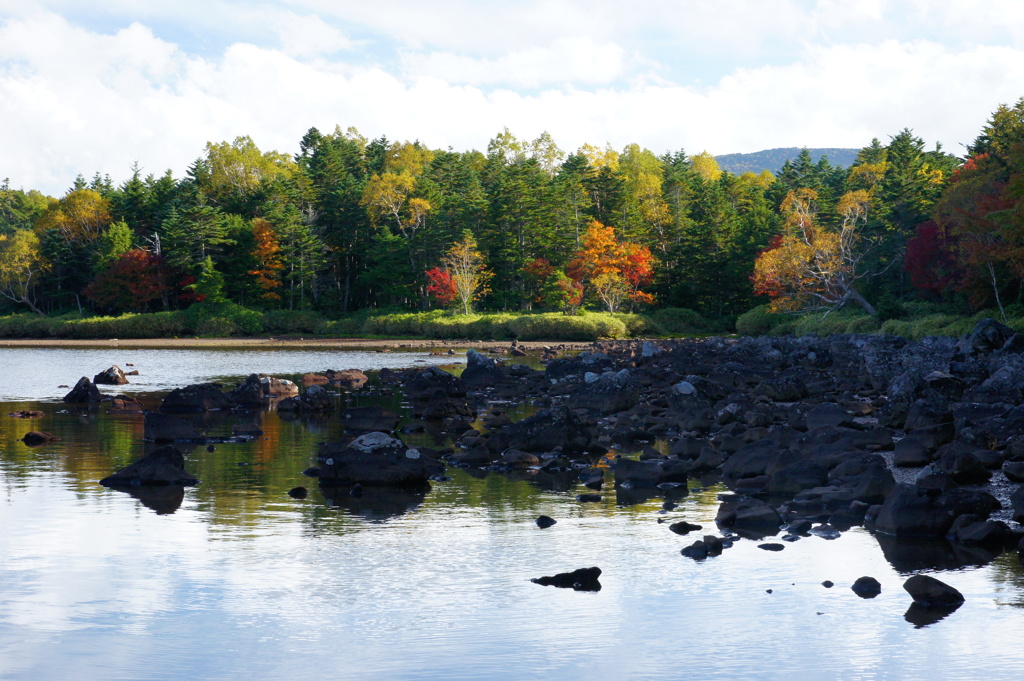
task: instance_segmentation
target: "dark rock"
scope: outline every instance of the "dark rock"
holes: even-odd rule
[[[160,411],[175,413],[194,413],[230,409],[236,405],[232,398],[221,391],[219,383],[204,383],[191,385],[173,390],[165,397],[160,406]]]
[[[779,543],[763,543],[756,546],[760,549],[773,552],[778,552],[784,550],[785,546]]]
[[[197,479],[184,469],[184,455],[172,446],[166,446],[156,450],[137,461],[100,481],[101,485],[115,488],[142,485],[193,485],[198,483]]]
[[[956,348],[964,354],[977,353],[988,353],[1001,348],[1010,338],[1014,332],[1008,327],[991,318],[986,318],[978,321],[972,331],[962,338]]]
[[[13,418],[24,419],[38,419],[45,416],[44,412],[36,410],[21,410],[7,414]]]
[[[977,515],[971,514],[965,514],[956,518],[947,536],[949,540],[969,546],[989,546],[995,548],[1000,547],[1011,539],[1013,535],[1009,527],[1004,522],[997,520],[987,520]]]
[[[292,411],[302,413],[323,413],[335,410],[334,400],[329,392],[320,385],[315,384],[308,387],[300,397],[287,397],[278,404],[278,411]]]
[[[599,580],[602,570],[596,567],[578,569],[571,572],[531,579],[534,583],[546,586],[550,585],[562,588],[571,588],[577,591],[601,591],[601,585]]]
[[[926,607],[939,607],[958,606],[964,602],[964,597],[958,590],[933,577],[926,575],[914,575],[904,582],[904,589],[909,593],[916,603]]]
[[[953,450],[942,455],[934,464],[936,470],[948,474],[955,483],[962,485],[980,484],[988,481],[992,475],[991,471],[972,453],[968,451],[957,451]]]
[[[349,443],[340,442],[326,443],[319,448],[318,459],[321,463],[320,479],[323,484],[375,486],[416,489],[426,487],[431,476],[443,473],[445,469],[444,464],[416,449],[409,448],[399,440],[381,432],[366,433]]]
[[[288,493],[289,496],[295,499],[303,499],[307,498],[308,494],[307,488],[301,486],[297,486],[289,490]]]
[[[988,493],[959,489],[952,489],[941,493],[914,485],[897,484],[882,506],[875,521],[875,528],[878,532],[903,537],[944,537],[949,531],[956,517],[965,513],[975,513],[985,518],[1000,505],[998,501]]]
[[[139,412],[144,411],[143,404],[136,398],[131,396],[120,394],[104,400],[108,407],[108,413],[113,412]]]
[[[151,442],[171,442],[180,441],[185,442],[202,440],[203,436],[191,423],[183,419],[170,415],[157,412],[147,412],[144,417],[144,439]]]
[[[590,374],[596,377],[592,382],[585,382],[572,392],[570,396],[570,403],[576,408],[583,408],[605,415],[629,409],[635,406],[639,397],[639,384],[628,368],[615,373],[609,372],[600,375]]]
[[[742,531],[762,535],[776,534],[782,524],[782,520],[777,511],[764,502],[753,498],[728,497],[721,502],[716,518],[716,523],[723,527],[731,527],[738,531]]]
[[[915,429],[908,432],[907,435],[919,441],[927,451],[933,452],[943,445],[952,442],[956,436],[956,432],[953,422],[948,422]]]
[[[685,535],[692,531],[698,531],[702,529],[701,525],[692,524],[685,521],[678,521],[680,522],[673,523],[669,525],[669,529],[676,534]]]
[[[576,455],[588,450],[597,437],[597,430],[595,424],[585,420],[564,406],[540,411],[529,417],[493,433],[487,442],[488,449],[497,454],[508,449],[537,453],[544,453],[559,449],[566,455]]]
[[[576,498],[579,502],[590,503],[601,502],[603,497],[598,494],[579,494]]]
[[[1007,479],[1013,482],[1019,483],[1024,482],[1024,461],[1009,461],[1003,465],[1002,470]]]
[[[893,459],[893,465],[900,467],[917,467],[927,465],[931,460],[931,455],[920,440],[912,437],[905,437],[895,444]]]
[[[823,403],[816,406],[809,411],[806,416],[806,421],[808,430],[814,430],[818,428],[827,426],[834,427],[841,426],[846,428],[854,425],[853,417],[847,411],[835,404],[829,403]]]
[[[821,461],[807,459],[790,465],[778,470],[772,475],[764,491],[770,495],[791,497],[804,490],[821,486],[825,484],[828,477],[828,467]]]
[[[857,579],[850,588],[859,596],[866,599],[874,598],[881,593],[881,584],[873,577],[865,576]]]
[[[341,371],[329,371],[325,372],[325,377],[329,384],[340,388],[346,391],[353,391],[363,387],[368,382],[368,377],[364,372],[357,369],[348,369]]]
[[[71,391],[62,398],[65,403],[99,403],[102,399],[100,392],[90,380],[86,377],[81,377]]]
[[[43,431],[30,431],[23,436],[22,441],[27,447],[36,447],[61,439],[51,434]]]
[[[228,397],[237,404],[242,406],[255,407],[292,397],[297,397],[299,393],[299,388],[294,382],[269,376],[265,374],[250,374],[243,383],[228,393]]]
[[[264,433],[257,424],[253,423],[247,424],[236,424],[232,425],[232,435],[235,437],[240,437],[254,439],[263,435]]]
[[[485,387],[492,386],[502,381],[503,377],[501,370],[495,360],[484,355],[471,348],[467,353],[467,364],[461,376],[462,383],[467,387]]]
[[[701,540],[697,540],[691,545],[680,550],[681,555],[696,560],[703,560],[707,558],[709,554],[707,545]]]
[[[92,382],[97,385],[123,385],[129,382],[124,373],[119,366],[115,365],[95,375]]]
[[[551,517],[544,515],[540,515],[536,520],[536,525],[542,529],[545,529],[554,525],[557,521]]]

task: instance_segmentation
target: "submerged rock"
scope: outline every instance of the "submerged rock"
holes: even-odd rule
[[[61,439],[45,431],[31,431],[26,433],[22,440],[27,447],[36,447]]]
[[[550,585],[562,588],[571,588],[577,591],[601,591],[601,585],[598,579],[602,573],[601,569],[596,567],[582,568],[569,572],[537,578],[530,580],[534,583],[546,586]]]

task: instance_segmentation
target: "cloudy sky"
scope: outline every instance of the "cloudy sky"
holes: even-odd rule
[[[374,0],[178,0],[174,3],[145,0],[0,0],[0,178],[9,177],[12,186],[62,195],[77,174],[105,173],[121,183],[136,160],[146,173],[183,172],[206,145],[249,134],[261,149],[294,153],[305,130],[355,126],[367,137],[419,140],[434,148],[481,149],[505,126],[528,140],[547,130],[565,151],[590,143],[620,148],[634,141],[658,153],[679,149],[720,154],[787,146],[861,147],[877,137],[884,141],[904,127],[958,154],[976,135],[995,107],[1024,97],[1024,3],[1020,0],[633,0]]]

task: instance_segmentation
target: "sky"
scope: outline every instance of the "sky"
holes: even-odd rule
[[[182,176],[207,145],[249,135],[261,149],[294,154],[305,131],[355,127],[364,137],[420,141],[432,148],[481,149],[504,128],[529,141],[548,131],[562,150],[571,151],[586,143],[617,148],[635,142],[654,151],[722,154],[785,147],[861,147],[909,128],[928,143],[961,155],[999,104],[1012,104],[1024,96],[1024,3],[1020,0],[633,0],[374,0],[178,0],[172,3],[143,0],[0,0],[0,180],[9,177],[11,186],[62,196],[78,175],[108,174],[117,185],[130,177],[134,163],[146,174]]]

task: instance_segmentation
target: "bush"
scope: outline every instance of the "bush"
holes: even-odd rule
[[[787,316],[770,312],[767,305],[761,305],[739,316],[736,321],[736,332],[742,335],[754,336],[771,334],[774,327],[781,325],[787,321]]]
[[[263,313],[261,323],[264,332],[275,334],[290,334],[297,333],[310,334],[323,333],[328,327],[328,322],[319,312],[304,310],[276,310]]]
[[[688,335],[708,333],[715,330],[714,325],[694,310],[683,308],[664,308],[650,313],[650,318],[668,334]]]
[[[257,311],[248,309],[234,303],[208,303],[204,302],[191,305],[183,314],[186,323],[185,327],[197,335],[221,337],[234,334],[247,335],[257,335],[263,332],[262,320],[264,315]]]

